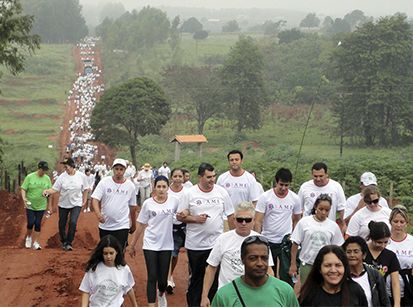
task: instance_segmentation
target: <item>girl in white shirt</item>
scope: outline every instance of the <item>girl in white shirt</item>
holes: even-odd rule
[[[79,288],[82,293],[82,307],[109,306],[117,307],[121,306],[124,300],[123,296],[127,295],[133,307],[138,306],[133,288],[135,283],[130,268],[125,262],[123,252],[118,240],[113,235],[107,235],[101,239],[91,256],[86,266],[86,273]]]
[[[147,297],[149,306],[155,306],[156,296],[158,297],[158,306],[167,306],[165,291],[166,291],[169,266],[172,252],[174,245],[172,232],[174,215],[176,214],[178,206],[178,199],[174,197],[168,197],[169,180],[164,176],[158,176],[155,180],[153,197],[146,200],[143,204],[137,220],[138,224],[131,243],[130,253],[133,258],[136,253],[135,246],[144,229],[143,249],[147,270],[148,277],[147,288]],[[158,295],[156,295],[156,286],[158,286]]]

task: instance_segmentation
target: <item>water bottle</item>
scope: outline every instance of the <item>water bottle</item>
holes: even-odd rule
[[[50,210],[47,210],[46,213],[45,217],[48,218],[50,218],[51,214]]]
[[[294,284],[298,282],[298,280],[296,276],[297,275],[293,275],[292,277],[291,275],[291,279]]]

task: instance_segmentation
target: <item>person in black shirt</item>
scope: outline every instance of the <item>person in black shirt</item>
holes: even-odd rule
[[[391,236],[390,230],[386,223],[382,222],[377,222],[371,221],[368,225],[370,231],[368,247],[368,251],[365,260],[366,263],[371,265],[377,269],[384,277],[385,281],[389,276],[391,285],[391,300],[394,304],[395,307],[399,307],[401,298],[399,276],[400,264],[396,255],[393,251],[386,249],[388,243]]]
[[[299,298],[300,306],[368,306],[367,300],[363,290],[357,283],[351,280],[350,275],[350,270],[347,258],[345,253],[341,247],[334,245],[328,245],[321,248],[315,259],[313,266],[301,290]]]

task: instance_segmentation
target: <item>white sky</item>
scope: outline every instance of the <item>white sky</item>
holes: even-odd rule
[[[127,9],[135,8],[139,8],[146,5],[155,6],[201,7],[218,9],[221,8],[273,8],[295,10],[305,12],[314,12],[318,14],[341,16],[355,9],[360,9],[367,15],[375,17],[389,15],[399,12],[403,12],[410,16],[413,16],[413,0],[80,0],[81,3],[93,3],[93,4],[109,2],[123,2]]]

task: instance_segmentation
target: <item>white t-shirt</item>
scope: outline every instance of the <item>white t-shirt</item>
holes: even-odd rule
[[[168,196],[172,196],[178,199],[178,202],[180,202],[183,196],[185,191],[188,188],[183,185],[183,187],[180,191],[176,192],[174,192],[169,186],[168,192]],[[176,215],[174,215],[174,219],[173,223],[176,225],[179,225],[183,223],[179,221],[178,221],[176,217]]]
[[[156,202],[153,197],[146,200],[143,204],[138,217],[137,221],[142,224],[147,224],[144,234],[143,243],[143,249],[155,251],[174,250],[173,231],[173,220],[178,208],[178,199],[173,196],[168,196],[167,200],[163,203]]]
[[[223,232],[223,217],[228,216],[234,213],[234,209],[228,192],[220,186],[216,185],[215,184],[211,192],[203,192],[198,185],[194,185],[194,186],[186,190],[181,202],[180,201],[178,212],[182,212],[185,209],[189,211],[190,215],[197,216],[197,215],[206,214],[209,216],[204,224],[195,223],[187,223],[187,231],[185,245],[186,248],[192,250],[205,250],[212,249],[218,236]]]
[[[346,234],[350,236],[361,236],[366,240],[370,232],[368,225],[370,221],[381,222],[385,222],[391,230],[391,226],[389,220],[391,210],[388,208],[382,208],[378,211],[374,212],[370,211],[366,206],[355,213],[351,218],[348,225],[347,229]]]
[[[256,181],[256,185],[257,185],[259,192],[260,197],[264,192],[264,190],[262,184],[260,182]]]
[[[171,171],[169,167],[167,165],[166,167],[162,166],[158,169],[158,176],[161,175],[166,177],[169,178]]]
[[[230,196],[234,207],[243,201],[256,201],[260,195],[258,187],[256,184],[256,179],[248,171],[244,171],[241,176],[234,176],[228,171],[219,176],[217,181],[217,185],[221,186],[226,189]]]
[[[350,216],[354,211],[358,205],[362,197],[361,193],[357,193],[357,194],[350,196],[347,200],[345,205],[344,218],[346,218]],[[388,208],[389,207],[386,199],[382,197],[380,197],[379,201],[379,205],[382,207]]]
[[[291,240],[298,245],[301,245],[301,249],[299,257],[302,262],[312,265],[320,249],[325,246],[333,244],[341,246],[344,242],[342,234],[337,224],[329,219],[322,222],[319,222],[314,219],[313,215],[302,218],[296,225],[291,237]]]
[[[132,273],[128,265],[116,267],[111,267],[107,266],[101,261],[97,266],[95,271],[88,271],[84,276],[78,289],[89,294],[89,307],[120,307],[124,301],[123,296],[127,294],[133,287],[135,283]]]
[[[89,175],[84,175],[86,176],[89,189],[92,191],[95,183],[95,176],[91,174]]]
[[[262,235],[266,237],[271,243],[281,243],[283,238],[287,234],[291,234],[293,225],[292,220],[293,214],[301,214],[301,204],[297,194],[288,189],[288,193],[282,198],[276,195],[274,189],[270,189],[259,197],[256,207],[256,211],[264,214],[264,218],[262,231]]]
[[[183,183],[183,185],[185,188],[189,188],[193,186],[192,182],[190,181],[185,181],[187,182]]]
[[[217,267],[220,265],[219,278],[219,282],[218,289],[240,276],[244,274],[244,266],[241,260],[241,254],[240,252],[241,246],[246,237],[252,236],[260,234],[252,230],[249,235],[245,237],[238,235],[235,230],[231,230],[222,234],[218,237],[214,246],[207,260],[207,263],[212,266]],[[269,254],[269,266],[273,266],[272,256]]]
[[[319,187],[314,184],[313,180],[310,180],[302,184],[299,190],[298,195],[300,199],[303,210],[303,216],[307,216],[311,215],[311,211],[314,205],[316,198],[321,194],[328,194],[332,199],[332,206],[329,215],[329,219],[336,222],[336,213],[339,211],[344,210],[346,200],[344,192],[342,186],[336,181],[330,178],[328,182],[324,187]]]
[[[54,184],[52,188],[55,190],[60,192],[59,202],[58,207],[69,209],[77,206],[82,207],[83,202],[83,191],[89,188],[86,175],[79,171],[75,171],[75,175],[70,175],[65,171],[60,175]]]
[[[99,223],[99,228],[110,231],[112,230],[129,229],[129,218],[130,210],[129,206],[136,206],[136,197],[134,184],[129,180],[125,180],[125,182],[121,184],[115,183],[112,177],[104,177],[96,187],[91,197],[100,201],[101,207],[101,211],[105,219],[105,223]]]
[[[386,248],[394,252],[399,260],[401,269],[413,269],[413,236],[407,233],[407,237],[402,241],[398,241],[390,240]],[[401,294],[401,297],[404,297],[404,282],[401,276],[399,274]],[[387,278],[387,290],[391,289],[390,284],[390,278]]]
[[[368,307],[375,307],[372,303],[372,296],[370,284],[368,278],[368,274],[366,271],[362,276],[358,277],[351,277],[351,279],[359,284],[362,288],[366,297],[368,303]]]
[[[141,170],[138,174],[137,178],[139,179],[140,187],[145,188],[151,185],[153,178],[153,174],[151,170],[145,171],[147,170]]]

